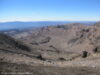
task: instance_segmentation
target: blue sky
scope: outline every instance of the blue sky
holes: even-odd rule
[[[11,21],[100,21],[100,0],[0,0],[0,22]]]

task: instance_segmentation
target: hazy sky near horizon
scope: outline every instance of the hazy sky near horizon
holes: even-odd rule
[[[0,22],[11,21],[100,21],[100,0],[0,0]]]

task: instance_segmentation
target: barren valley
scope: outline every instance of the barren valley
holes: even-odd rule
[[[18,75],[21,73],[23,73],[28,72],[29,75],[71,75],[99,75],[100,73],[99,71],[100,67],[100,22],[99,22],[89,26],[79,23],[72,23],[60,25],[52,26],[46,26],[39,28],[34,29],[16,30],[4,31],[0,33],[0,74],[2,75],[6,73],[7,73],[10,75],[14,75],[10,73],[16,73],[16,75]]]

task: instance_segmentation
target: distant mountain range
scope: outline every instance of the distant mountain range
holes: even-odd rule
[[[38,27],[49,26],[53,25],[51,26],[56,25],[64,24],[71,23],[81,23],[87,25],[91,25],[95,23],[95,21],[44,21],[30,22],[24,22],[16,21],[14,22],[1,22],[0,25],[0,30],[4,30],[15,29],[20,29],[25,28]]]
[[[34,58],[41,61],[47,60],[52,61],[58,61],[62,60],[69,61],[76,60],[76,58],[79,58],[81,61],[81,56],[83,51],[87,51],[90,54],[91,58],[89,59],[92,59],[93,50],[94,51],[99,53],[100,51],[100,22],[98,22],[91,26],[87,26],[80,23],[72,23],[61,25],[51,26],[47,26],[34,29],[33,27],[33,29],[13,30],[5,31],[0,34],[0,55],[1,55],[0,57],[6,55],[5,57],[5,59],[7,55],[12,57],[12,55],[16,54],[18,57],[20,53],[21,54],[30,58]],[[20,61],[11,59],[12,61],[16,62],[15,61],[21,62]],[[7,60],[11,60],[8,57]],[[5,53],[5,51],[8,52],[10,53]],[[20,60],[22,57],[23,56],[20,56]],[[14,56],[14,59],[17,59],[17,57],[15,58]],[[100,58],[100,55],[99,57],[96,58]],[[11,53],[11,55],[8,54]],[[32,60],[28,61],[31,62],[31,61]],[[21,63],[23,63],[22,61]]]

